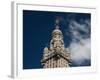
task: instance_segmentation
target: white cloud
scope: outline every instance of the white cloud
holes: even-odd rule
[[[70,48],[71,56],[72,62],[73,60],[76,64],[77,62],[77,65],[83,64],[81,63],[85,60],[90,60],[91,58],[91,43],[90,39],[84,39],[79,42],[73,42],[71,43],[69,48]]]
[[[78,65],[83,64],[81,63],[85,60],[91,60],[91,46],[90,31],[90,21],[88,20],[83,20],[83,23],[79,23],[74,20],[70,22],[69,26],[71,34],[72,42],[70,44],[69,48],[71,53],[71,57],[72,61],[76,63]],[[82,32],[84,33],[81,33]]]

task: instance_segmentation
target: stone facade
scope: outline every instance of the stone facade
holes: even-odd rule
[[[53,30],[52,34],[52,38],[50,42],[50,47],[49,48],[47,47],[44,48],[43,57],[41,61],[42,65],[43,65],[43,68],[56,68],[65,67],[69,67],[69,65],[71,62],[70,54],[68,48],[65,48],[63,39],[63,35],[60,29],[59,28],[58,20],[56,20],[56,26],[55,24],[56,28]]]

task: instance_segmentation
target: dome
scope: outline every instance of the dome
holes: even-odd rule
[[[62,35],[61,29],[60,31],[57,27],[52,33],[52,35]]]

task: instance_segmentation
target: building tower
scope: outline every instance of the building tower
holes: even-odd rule
[[[47,47],[44,48],[43,57],[41,61],[41,62],[43,66],[43,68],[56,68],[65,67],[69,67],[70,61],[71,63],[70,54],[68,48],[65,48],[63,39],[63,35],[60,29],[59,28],[59,19],[56,19],[55,24],[55,28],[52,33],[52,39],[51,39],[49,48]]]

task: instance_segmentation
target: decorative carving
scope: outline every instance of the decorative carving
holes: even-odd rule
[[[48,54],[49,51],[47,47],[44,48],[44,53],[47,54]]]

